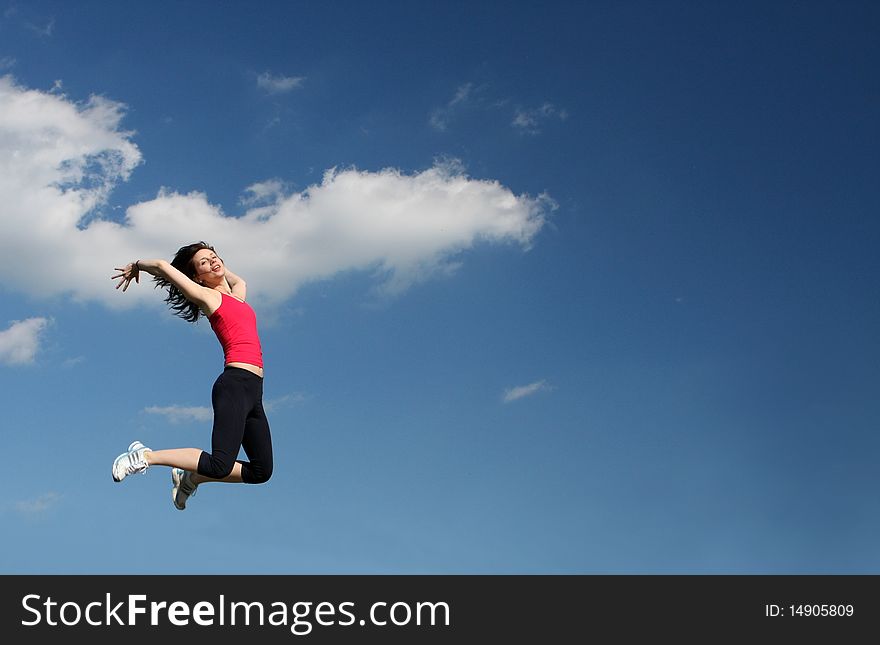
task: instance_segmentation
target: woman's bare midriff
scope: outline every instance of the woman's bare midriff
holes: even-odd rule
[[[261,367],[247,363],[237,362],[226,363],[226,366],[244,369],[253,373],[262,378],[264,374],[263,369]]]

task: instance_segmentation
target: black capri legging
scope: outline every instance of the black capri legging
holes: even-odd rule
[[[249,370],[227,366],[212,386],[212,400],[214,415],[211,453],[203,451],[200,456],[197,470],[199,474],[216,479],[222,479],[230,474],[242,447],[250,462],[241,461],[241,475],[244,483],[265,483],[271,476],[273,468],[273,453],[269,426],[262,403],[263,379]]]

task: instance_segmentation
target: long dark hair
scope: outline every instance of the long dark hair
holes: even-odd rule
[[[159,276],[154,276],[155,288],[164,288],[168,291],[165,301],[176,315],[191,323],[197,322],[201,314],[199,306],[186,298],[182,291],[167,279]],[[214,251],[213,247],[203,240],[182,247],[177,251],[172,261],[171,265],[195,281],[196,272],[193,263],[193,257],[199,251],[205,249]]]

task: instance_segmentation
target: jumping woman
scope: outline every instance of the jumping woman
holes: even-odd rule
[[[152,274],[157,285],[167,290],[166,302],[174,313],[189,322],[195,323],[202,315],[208,319],[224,351],[225,368],[213,385],[212,396],[214,418],[210,453],[197,448],[153,450],[136,440],[112,462],[113,481],[119,482],[129,475],[143,473],[151,466],[159,465],[172,467],[172,498],[176,508],[182,510],[199,485],[206,482],[264,483],[272,476],[273,456],[270,429],[262,404],[263,382],[263,361],[255,314],[246,301],[246,282],[227,269],[213,247],[202,241],[180,248],[171,262],[160,259],[138,260],[116,270],[111,279],[120,279],[115,288],[125,292],[133,279],[138,284],[140,271]],[[249,461],[237,460],[240,447],[244,449]]]

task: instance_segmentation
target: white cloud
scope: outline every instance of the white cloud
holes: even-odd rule
[[[33,499],[15,502],[14,507],[16,511],[22,514],[30,516],[38,515],[47,511],[56,505],[61,500],[61,494],[54,492],[49,492],[45,494]]]
[[[285,186],[283,182],[277,179],[273,179],[253,184],[245,189],[245,194],[240,201],[244,206],[255,206],[271,204],[284,197],[285,190]]]
[[[424,171],[408,174],[395,169],[368,171],[353,168],[328,170],[319,183],[290,194],[275,180],[249,186],[243,215],[229,217],[202,192],[182,194],[165,188],[153,199],[129,206],[120,222],[101,215],[100,208],[115,185],[126,180],[141,161],[141,153],[132,140],[133,134],[119,128],[125,106],[97,96],[80,105],[62,95],[21,88],[9,77],[0,77],[0,281],[7,287],[39,297],[67,294],[78,300],[96,300],[117,308],[159,299],[144,283],[122,294],[110,279],[114,267],[138,258],[170,257],[182,244],[204,239],[215,245],[233,270],[248,279],[250,294],[265,302],[279,302],[291,297],[303,284],[357,269],[375,274],[379,292],[396,295],[415,283],[455,270],[462,252],[484,243],[516,244],[527,250],[555,205],[548,196],[517,195],[496,181],[472,179],[455,163],[439,162]]]
[[[527,385],[510,388],[506,390],[503,396],[503,402],[508,403],[539,393],[537,392],[548,391],[553,388],[547,384],[545,380],[541,380]]]
[[[49,321],[45,318],[36,317],[20,321],[13,321],[9,328],[0,332],[0,363],[11,365],[16,365],[32,363],[39,348],[41,333]]]
[[[273,75],[268,72],[264,72],[257,77],[257,84],[259,88],[271,94],[279,94],[289,92],[302,86],[303,82],[305,81],[305,77],[295,77],[279,76]]]
[[[551,119],[563,121],[568,118],[568,114],[566,110],[558,108],[552,104],[546,102],[538,108],[532,109],[517,109],[513,120],[511,124],[514,128],[522,132],[530,134],[540,134],[540,125],[544,122]]]
[[[193,406],[189,407],[174,405],[165,407],[153,406],[145,408],[144,412],[151,414],[155,414],[165,416],[173,423],[177,423],[194,421],[201,422],[211,421],[213,418],[213,412],[211,408],[200,406]]]

